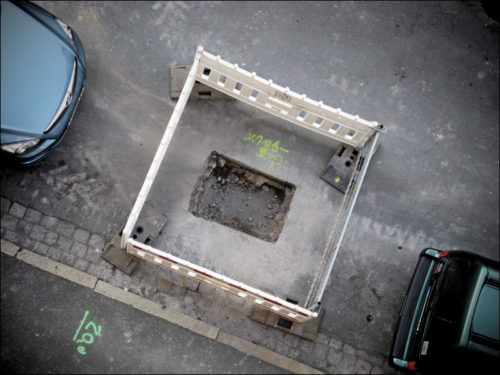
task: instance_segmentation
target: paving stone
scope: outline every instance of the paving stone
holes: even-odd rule
[[[105,260],[101,258],[96,264],[97,265],[107,269],[111,270],[114,275],[115,273],[115,272],[119,271],[116,267]]]
[[[226,297],[226,304],[230,307],[238,310],[244,306],[245,300],[240,297],[228,294]]]
[[[170,282],[164,275],[159,275],[155,272],[149,267],[147,267],[147,264],[143,264],[143,268],[142,266],[137,274],[138,278],[138,280],[141,284],[150,285],[156,285],[159,281],[160,279],[164,279]]]
[[[9,210],[9,213],[13,216],[17,218],[23,218],[24,215],[26,211],[26,207],[25,207],[21,205],[16,202],[14,202],[11,206]]]
[[[313,359],[320,363],[326,363],[328,355],[328,352],[330,348],[326,345],[316,343],[313,350],[312,355]]]
[[[383,365],[386,359],[383,355],[379,355],[377,356],[369,354],[367,352],[360,350],[356,350],[356,356],[369,362],[375,365]]]
[[[315,345],[313,342],[306,340],[300,340],[300,342],[298,346],[298,350],[302,353],[300,354],[306,354],[304,355],[309,356],[312,352]]]
[[[51,231],[47,231],[47,232],[44,239],[44,243],[45,243],[50,246],[56,243],[59,236],[57,233]]]
[[[297,336],[290,334],[285,333],[283,339],[287,344],[290,348],[297,348],[301,339]]]
[[[368,362],[361,359],[358,359],[355,364],[354,367],[354,372],[358,374],[369,374],[372,367],[372,365]]]
[[[100,258],[98,262],[96,264],[101,266],[105,268],[111,269],[114,273],[117,269],[116,266],[113,265],[105,260],[106,259]]]
[[[73,235],[73,240],[77,241],[81,243],[86,243],[90,236],[90,233],[82,229],[78,228],[79,229],[76,229]]]
[[[76,256],[72,254],[65,252],[61,255],[60,262],[72,267],[76,260]]]
[[[0,212],[1,212],[3,216],[3,214],[8,212],[10,208],[11,204],[11,201],[3,197],[1,197],[0,200]]]
[[[86,259],[93,263],[99,263],[101,259],[102,253],[101,251],[96,251],[96,248],[90,247],[89,248],[85,257]]]
[[[123,289],[130,292],[140,296],[141,295],[140,290],[140,286],[137,284],[133,283],[128,286],[129,287],[124,287]]]
[[[371,369],[370,374],[384,374],[384,372],[380,367],[376,367],[376,366]]]
[[[343,343],[331,337],[330,336],[329,345],[329,346],[337,350],[337,351],[341,351],[342,349]]]
[[[191,278],[183,276],[182,285],[183,286],[195,292],[198,290],[200,283],[200,282]]]
[[[89,265],[89,262],[86,260],[78,257],[77,256],[74,265],[74,267],[79,270],[85,272],[87,269]]]
[[[343,349],[344,353],[348,354],[353,356],[356,355],[356,349],[351,346],[347,344],[344,344],[344,348]]]
[[[138,283],[139,281],[139,277],[138,277],[136,272],[138,271],[134,270],[134,271],[131,275],[130,274],[132,283]]]
[[[151,299],[157,294],[158,290],[154,287],[150,285],[143,285],[141,288],[141,295],[149,299]]]
[[[72,238],[72,236],[75,230],[75,226],[73,224],[61,221],[57,224],[56,232],[69,238]]]
[[[271,346],[270,350],[272,350],[284,356],[288,356],[288,353],[291,348],[290,347],[283,339],[277,339],[275,340],[270,340],[263,343],[267,346]]]
[[[155,302],[156,302],[164,307],[168,306],[169,304],[168,302],[171,297],[170,297],[163,293],[159,292],[157,292],[154,296],[154,298]],[[124,289],[126,290],[126,286]]]
[[[202,294],[201,295],[209,297],[213,295],[215,291],[215,288],[205,283],[200,282],[199,288],[198,289],[198,293]]]
[[[86,272],[92,275],[105,281],[109,281],[113,277],[113,273],[111,269],[104,267],[100,265],[90,264]]]
[[[24,216],[24,220],[33,224],[37,224],[40,222],[42,215],[40,212],[32,209],[28,208]]]
[[[227,293],[220,289],[217,288],[216,287],[212,296],[213,300],[221,304],[226,304],[226,299],[228,295]]]
[[[148,267],[152,265],[142,261],[140,261],[135,269],[133,274],[137,279],[139,281],[148,274],[152,277],[161,277],[155,273],[152,272],[151,268]]]
[[[32,250],[38,241],[36,241],[26,236],[22,236],[24,237],[20,237],[18,241],[18,245],[23,248],[28,250]]]
[[[62,251],[69,252],[73,244],[73,242],[69,239],[65,237],[61,236],[60,236],[55,247],[56,247]]]
[[[26,236],[29,236],[32,230],[33,226],[32,224],[27,222],[23,220],[20,220],[17,225],[16,230],[19,233]]]
[[[161,275],[162,273],[168,280],[177,285],[182,286],[183,284],[183,280],[184,276],[179,273],[173,271],[167,270],[162,269]]]
[[[111,281],[113,285],[114,285],[121,288],[127,287],[131,282],[131,277],[128,275],[117,269],[116,269],[114,273]]]
[[[30,236],[32,238],[38,241],[42,241],[44,239],[47,232],[47,229],[39,225],[34,225],[31,231]]]
[[[329,336],[326,335],[322,333],[318,333],[318,336],[317,334],[315,342],[321,344],[325,345],[328,345],[329,341]]]
[[[167,294],[174,297],[180,297],[185,295],[187,290],[186,288],[179,286],[175,284],[172,284],[172,286],[168,292]]]
[[[200,297],[197,302],[196,300],[196,305],[203,311],[210,311],[214,304],[214,301],[210,298],[203,295],[200,295]],[[202,283],[201,283],[200,286],[204,284]]]
[[[113,265],[103,258],[101,258],[100,257],[99,262],[96,263],[102,266],[110,269],[117,270],[116,266]]]
[[[300,340],[298,347],[296,348],[299,352],[299,357],[296,359],[300,362],[308,363],[308,364],[312,365],[313,363],[313,359],[311,354],[314,347],[314,342],[313,342],[306,340]]]
[[[164,278],[158,277],[157,280],[156,285],[160,292],[164,293],[168,293],[173,284],[168,280]]]
[[[92,234],[89,239],[88,244],[90,248],[95,249],[103,250],[105,243],[104,239],[98,235],[96,234]]]
[[[336,367],[336,373],[345,373],[349,374],[356,373],[354,368],[356,361],[356,357],[351,355],[347,354],[344,353],[340,361]]]
[[[186,294],[182,299],[182,304],[186,307],[190,309],[193,307],[194,303],[194,301],[192,297]],[[189,291],[188,289],[186,292]]]
[[[102,267],[104,266],[99,266],[98,265],[99,269],[98,277],[102,278],[104,280],[109,282],[114,277],[114,273],[112,268]]]
[[[245,301],[244,305],[241,307],[241,311],[245,316],[249,316],[252,312],[255,306],[254,304],[248,301]]]
[[[40,224],[41,225],[48,229],[55,229],[57,226],[59,222],[59,221],[57,218],[49,216],[43,215],[42,216]]]
[[[192,301],[191,304],[197,304],[198,300],[203,297],[200,294],[189,289],[187,291],[186,289],[186,294],[184,300],[185,303],[189,302],[190,299]]]
[[[299,357],[300,353],[297,349],[290,349],[288,353],[288,357],[293,359],[297,359]]]
[[[84,258],[87,251],[87,246],[78,242],[74,242],[72,246],[71,247],[70,252],[82,258]]]
[[[18,236],[17,233],[8,229],[5,229],[3,236],[4,239],[16,244],[17,244],[18,240]]]
[[[54,248],[55,247],[50,247],[47,252],[47,256],[52,259],[56,261],[59,261],[63,253],[63,252],[58,249]]]
[[[17,224],[19,220],[13,216],[8,214],[4,214],[1,221],[1,227],[4,228],[9,229],[14,231],[16,228]]]
[[[384,364],[386,365],[382,366],[384,374],[404,374],[404,372],[400,371],[398,371],[394,368],[388,364]]]
[[[342,352],[337,350],[334,348],[330,348],[328,353],[327,360],[328,365],[335,365],[339,363],[342,357]]]

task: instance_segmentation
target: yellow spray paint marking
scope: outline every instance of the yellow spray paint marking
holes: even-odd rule
[[[243,140],[247,142],[253,143],[257,146],[260,146],[256,155],[256,156],[260,158],[270,160],[266,168],[266,172],[271,172],[276,165],[281,165],[284,161],[284,156],[279,152],[289,153],[289,150],[281,146],[279,140],[273,142],[273,140],[265,139],[263,135],[252,133]]]

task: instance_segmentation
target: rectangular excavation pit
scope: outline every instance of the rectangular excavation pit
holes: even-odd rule
[[[209,156],[204,166],[202,175],[195,185],[189,205],[189,211],[196,216],[208,220],[213,221],[269,242],[276,242],[283,228],[295,189],[294,185],[280,180],[237,162],[213,151]]]

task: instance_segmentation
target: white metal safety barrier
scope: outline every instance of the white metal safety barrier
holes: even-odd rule
[[[381,125],[377,122],[372,122],[362,119],[358,116],[345,113],[339,108],[334,108],[309,98],[304,94],[299,94],[292,91],[287,87],[283,87],[276,84],[271,80],[267,80],[257,76],[255,72],[251,73],[212,54],[204,52],[201,57],[197,70],[196,77],[198,81],[223,93],[297,125],[331,138],[335,139],[359,149],[364,146],[370,137],[377,131],[381,129]]]
[[[315,132],[361,149],[368,143],[373,146],[376,141],[375,134],[383,128],[378,122],[370,122],[315,101],[260,77],[205,51],[199,45],[192,66],[142,187],[135,202],[122,233],[121,246],[130,254],[186,276],[213,286],[273,312],[295,322],[304,322],[318,316],[318,304],[311,303],[321,297],[326,280],[316,278],[313,287],[306,304],[307,308],[291,303],[281,298],[227,277],[132,239],[131,234],[159,169],[195,82],[199,81],[217,90],[269,113]],[[350,183],[350,190],[345,195],[350,197],[345,210],[341,210],[334,230],[336,235],[329,239],[335,239],[335,244],[328,244],[329,251],[325,251],[325,258],[318,275],[328,278],[338,248],[345,228],[340,220],[348,220],[366,169],[367,165],[356,175],[358,183]],[[370,147],[368,161],[374,148]]]
[[[228,293],[238,297],[283,316],[292,321],[297,322],[302,322],[318,316],[317,312],[313,312],[268,293],[252,287],[187,261],[165,252],[131,239],[127,241],[127,252],[145,260],[199,281],[221,289]]]
[[[377,146],[379,134],[377,132],[369,141],[364,149],[362,149],[357,159],[354,171],[336,217],[316,273],[304,305],[309,309],[314,310],[318,309],[336,258],[339,248],[348,225],[351,214],[371,159]]]

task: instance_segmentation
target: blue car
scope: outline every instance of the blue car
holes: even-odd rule
[[[33,164],[47,156],[54,147],[58,145],[66,133],[84,89],[86,71],[84,49],[78,36],[71,28],[56,17],[35,4],[27,2],[14,2],[1,1],[1,65],[1,137],[0,146],[2,159],[25,165]]]

